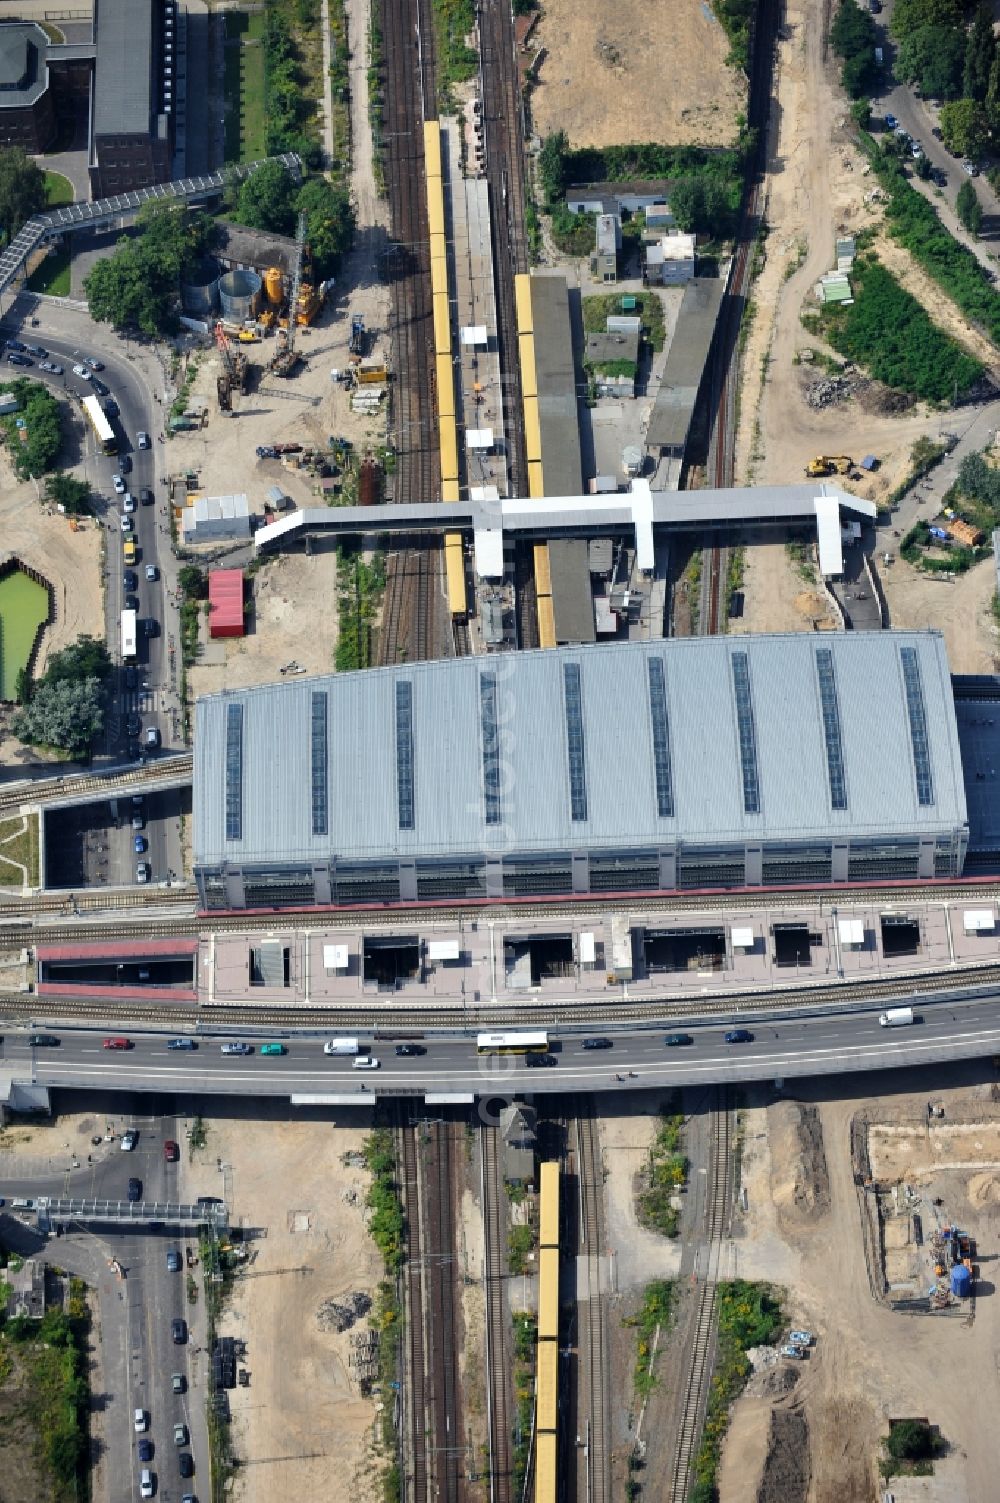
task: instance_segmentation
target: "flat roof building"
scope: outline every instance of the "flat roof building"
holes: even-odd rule
[[[0,145],[7,147],[20,146],[29,154],[39,154],[47,148],[55,135],[56,121],[47,59],[49,40],[41,25],[28,21],[10,21],[0,24]]]
[[[543,274],[530,279],[542,462],[546,495],[580,494],[583,489],[580,438],[577,404],[577,385],[569,311],[567,282],[561,274]]]
[[[171,176],[175,112],[177,101],[175,33],[177,10],[175,0],[94,0],[94,35],[96,54],[93,97],[90,172],[92,196],[97,199],[168,181]]]
[[[500,671],[492,658],[454,659],[256,687],[200,698],[196,705],[194,796],[195,867],[202,903],[210,908],[667,890],[942,877],[961,874],[968,843],[966,801],[953,695],[943,640],[936,632],[724,637],[558,649],[512,655]]]
[[[647,451],[682,459],[696,402],[703,377],[725,288],[724,282],[717,278],[693,278],[685,287],[677,322],[646,434]]]

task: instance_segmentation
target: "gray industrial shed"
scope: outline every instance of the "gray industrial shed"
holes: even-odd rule
[[[727,887],[945,876],[961,872],[968,843],[965,794],[951,685],[943,641],[938,633],[730,637],[561,649],[485,659],[445,660],[259,687],[201,698],[196,705],[194,803],[196,875],[207,908]]]
[[[704,374],[726,285],[721,279],[695,278],[686,285],[660,385],[650,418],[645,439],[647,451],[657,456],[665,455],[682,459],[698,394]]]

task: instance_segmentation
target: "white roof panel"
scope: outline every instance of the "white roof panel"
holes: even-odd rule
[[[733,927],[731,931],[731,942],[734,949],[753,949],[755,942],[755,935],[753,927]]]
[[[840,576],[843,572],[843,554],[840,521],[840,510],[836,497],[817,497],[814,503],[817,523],[820,571],[827,578]]]

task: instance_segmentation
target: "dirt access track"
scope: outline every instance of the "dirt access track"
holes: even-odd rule
[[[996,1353],[1000,1331],[1000,1305],[994,1295],[994,1262],[1000,1231],[1000,1110],[988,1061],[893,1074],[846,1086],[837,1099],[824,1099],[822,1085],[803,1082],[795,1100],[778,1099],[758,1088],[747,1101],[742,1178],[749,1210],[737,1248],[742,1276],[770,1280],[780,1287],[787,1324],[813,1331],[817,1340],[806,1363],[781,1362],[754,1375],[734,1411],[719,1478],[721,1503],[862,1503],[881,1495],[876,1471],[890,1417],[926,1416],[941,1429],[949,1450],[935,1465],[933,1478],[889,1482],[899,1501],[948,1499],[955,1503],[973,1503],[997,1496],[995,1420],[1000,1398]],[[977,1239],[984,1281],[973,1311],[966,1302],[954,1316],[896,1312],[874,1296],[868,1274],[877,1253],[866,1254],[860,1206],[866,1192],[855,1185],[851,1155],[852,1121],[861,1115],[868,1123],[872,1167],[884,1185],[907,1184],[919,1198],[928,1236],[935,1215],[957,1222]],[[944,1108],[944,1118],[927,1122],[928,1101]],[[895,1263],[903,1253],[890,1236],[887,1249]]]
[[[546,0],[536,36],[546,52],[530,102],[533,127],[541,137],[562,128],[573,147],[595,147],[645,141],[674,144],[729,145],[736,136],[736,115],[745,107],[746,93],[739,73],[725,64],[730,47],[723,29],[704,0],[676,0],[670,5],[651,5],[642,0]]]

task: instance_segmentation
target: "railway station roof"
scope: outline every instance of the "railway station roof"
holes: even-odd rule
[[[196,703],[194,806],[196,864],[199,868],[340,861],[649,848],[678,841],[712,845],[947,834],[966,825],[966,800],[949,669],[942,638],[932,631],[853,634],[738,636],[568,648],[512,654],[500,666],[492,659],[445,660],[266,685],[202,697]]]

